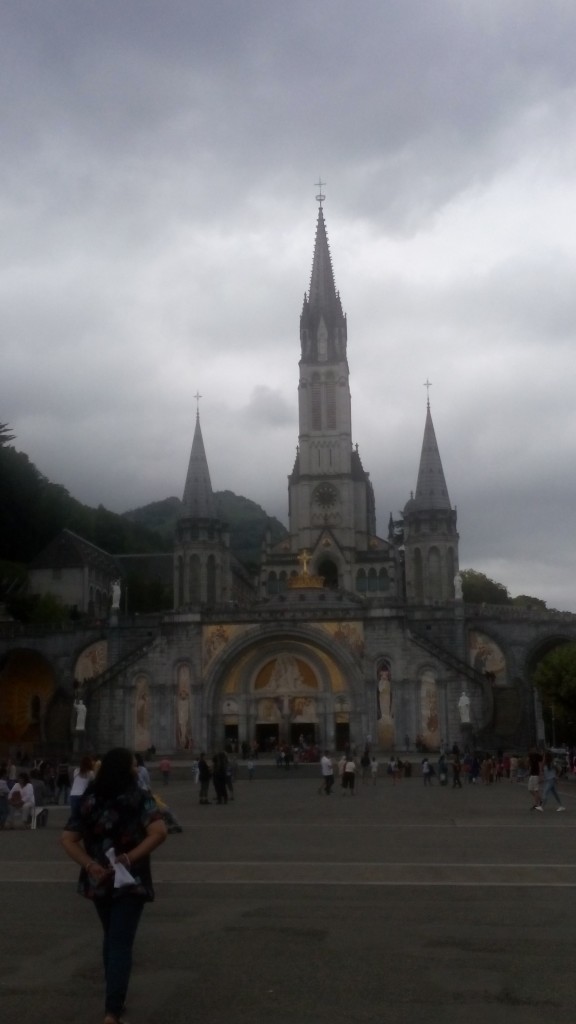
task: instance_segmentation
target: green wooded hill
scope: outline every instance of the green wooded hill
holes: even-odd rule
[[[112,513],[101,505],[94,509],[73,498],[63,486],[50,482],[29,459],[27,455],[4,443],[0,437],[0,595],[24,577],[22,571],[63,528],[68,528],[113,555],[170,552],[173,546],[174,526],[183,506],[175,496],[123,514]],[[286,536],[286,530],[279,521],[268,516],[260,506],[246,498],[225,491],[215,494],[221,519],[229,525],[232,552],[250,569],[258,562],[262,543],[266,530],[270,529],[274,542]]]
[[[260,559],[261,545],[267,530],[270,531],[272,542],[277,543],[287,536],[287,530],[279,520],[269,516],[257,503],[227,490],[214,493],[219,518],[229,526],[231,548],[236,558],[249,568],[255,567]],[[134,523],[160,534],[171,546],[177,519],[182,513],[182,502],[177,497],[171,497],[126,513],[124,517]]]
[[[72,497],[64,487],[50,482],[22,452],[18,452],[12,447],[0,446],[0,559],[17,563],[27,564],[64,528],[68,528],[104,550],[114,554],[170,550],[170,545],[161,533],[108,510],[101,505],[96,508],[84,505]]]

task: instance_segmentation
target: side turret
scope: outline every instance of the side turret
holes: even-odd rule
[[[403,534],[405,557],[406,598],[409,604],[443,604],[455,600],[454,579],[458,571],[458,549],[457,512],[451,506],[428,401],[423,443],[416,490],[407,503],[403,512]]]
[[[174,553],[174,608],[212,606],[230,601],[232,597],[231,562],[229,535],[225,526],[218,517],[203,440],[198,413],[184,491],[182,513],[176,525]]]

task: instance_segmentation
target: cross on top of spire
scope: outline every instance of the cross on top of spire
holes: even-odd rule
[[[427,390],[427,407],[430,408],[430,399],[429,390],[432,385],[428,378],[427,379],[423,386],[425,386]]]
[[[200,400],[203,396],[197,391],[195,395],[193,396],[195,399],[197,403],[197,416],[199,416],[199,402]]]
[[[326,196],[322,193],[322,189],[326,184],[326,182],[322,182],[320,175],[319,177],[319,181],[314,184],[318,187],[319,191],[315,198],[319,205],[320,209],[322,209],[322,204],[325,200]]]

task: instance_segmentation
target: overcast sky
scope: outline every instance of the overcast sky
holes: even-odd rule
[[[461,566],[485,572],[516,593],[532,593],[559,609],[576,610],[576,340],[576,4],[571,0],[96,0],[22,0],[0,4],[1,111],[0,219],[1,416],[38,469],[81,501],[120,512],[182,492],[200,391],[200,416],[214,489],[244,494],[287,523],[287,482],[297,442],[299,315],[310,275],[317,211],[315,181],[324,179],[325,213],[337,286],[347,315],[354,440],[374,484],[381,534],[415,488],[426,410],[425,380],[429,377],[432,413],[452,503],[458,507]]]

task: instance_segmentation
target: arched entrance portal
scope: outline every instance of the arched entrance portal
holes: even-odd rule
[[[318,564],[317,574],[324,578],[324,587],[335,590],[338,589],[338,569],[336,564],[331,559],[325,558]]]
[[[313,752],[323,748],[334,750],[349,743],[352,721],[357,713],[349,665],[344,666],[338,655],[306,641],[293,639],[284,641],[266,640],[239,654],[221,670],[220,681],[214,680],[214,709],[212,717],[212,733],[207,742],[215,749],[224,745],[244,753],[257,747],[260,752],[272,753],[280,747],[297,747],[306,752]]]
[[[316,747],[320,739],[318,715],[321,690],[321,682],[308,660],[286,651],[267,661],[257,673],[252,683],[253,700],[256,716],[256,739],[260,749],[269,752],[277,748],[281,744],[287,744],[304,750]]]
[[[576,716],[573,702],[570,698],[571,683],[574,678],[573,666],[576,662],[576,643],[572,637],[555,634],[537,640],[527,657],[525,675],[534,684],[537,678],[537,672],[542,661],[547,666],[544,676],[547,680],[548,685],[541,689],[534,685],[533,691],[537,738],[540,742],[552,747],[563,746],[572,746],[576,741]],[[558,698],[553,694],[557,686]]]
[[[46,729],[50,720],[49,711],[55,695],[54,673],[48,661],[38,652],[26,649],[18,649],[9,652],[0,666],[0,749],[7,754],[13,747],[27,753],[32,753],[35,747],[49,740]]]

